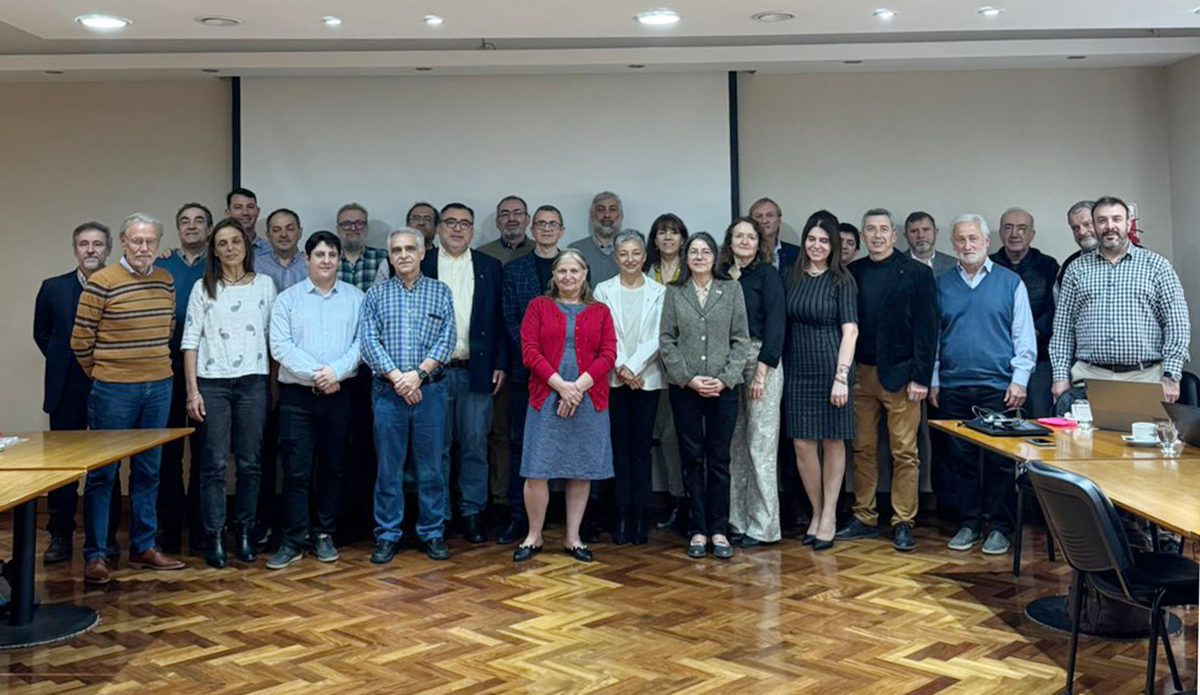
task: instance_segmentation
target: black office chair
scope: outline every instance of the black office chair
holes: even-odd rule
[[[1114,507],[1102,490],[1087,478],[1038,462],[1027,465],[1027,471],[1050,527],[1066,560],[1074,570],[1073,583],[1072,629],[1065,694],[1072,694],[1081,607],[1086,583],[1099,593],[1118,601],[1150,610],[1149,643],[1146,678],[1146,695],[1153,695],[1158,639],[1161,635],[1175,689],[1183,688],[1166,630],[1165,607],[1196,604],[1200,588],[1200,566],[1185,557],[1166,553],[1136,553],[1131,551]]]
[[[1020,576],[1025,519],[1025,509],[1027,498],[1032,495],[1033,490],[1027,473],[1021,472],[1016,479],[1016,510],[1015,529],[1013,541],[1013,557],[1012,572],[1013,576]],[[1052,562],[1056,562],[1056,556],[1053,537],[1047,528],[1046,541],[1048,559]]]

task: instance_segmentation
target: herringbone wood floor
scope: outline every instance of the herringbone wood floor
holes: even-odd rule
[[[383,569],[367,563],[368,544],[343,548],[341,561],[326,566],[310,558],[279,573],[258,567],[210,570],[191,557],[192,569],[166,574],[133,571],[121,564],[115,582],[105,589],[84,589],[80,561],[39,569],[44,599],[80,602],[101,611],[97,629],[58,646],[0,654],[0,691],[17,695],[53,693],[269,694],[304,693],[595,693],[604,695],[670,693],[929,695],[935,693],[1010,695],[1062,692],[1068,637],[1028,623],[1021,610],[1029,600],[1066,589],[1066,566],[1047,562],[1038,537],[1038,561],[1029,559],[1025,576],[1015,580],[1008,572],[1008,559],[948,551],[944,532],[923,527],[918,552],[901,556],[884,539],[841,543],[831,552],[816,555],[795,540],[742,552],[731,561],[688,560],[675,536],[660,532],[648,547],[595,545],[598,561],[585,566],[549,549],[561,532],[548,531],[548,551],[522,566],[512,565],[509,548],[452,541],[453,559],[438,564],[409,549]],[[1144,678],[1145,642],[1084,639],[1081,643],[1077,692],[1099,695],[1137,693]],[[1196,687],[1196,612],[1180,612],[1189,626],[1172,640],[1188,687]],[[11,524],[5,516],[0,554],[7,555]],[[1160,692],[1170,691],[1164,660],[1160,658]]]

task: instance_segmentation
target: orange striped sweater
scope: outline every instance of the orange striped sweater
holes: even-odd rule
[[[175,291],[173,279],[169,272],[155,266],[148,276],[135,275],[118,262],[94,273],[89,279],[80,298],[71,339],[71,348],[85,373],[95,380],[118,383],[137,383],[161,380],[172,376],[169,341],[174,329]]]

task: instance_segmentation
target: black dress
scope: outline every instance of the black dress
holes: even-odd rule
[[[830,404],[830,394],[837,368],[837,355],[842,337],[841,324],[857,322],[857,291],[849,272],[836,286],[829,271],[814,278],[802,272],[788,284],[786,298],[787,331],[784,354],[784,393],[787,436],[794,439],[822,440],[846,440],[854,438],[854,415],[852,399],[852,378],[849,386],[851,397],[845,406],[838,408]]]

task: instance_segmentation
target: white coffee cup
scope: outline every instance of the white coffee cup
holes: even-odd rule
[[[1134,422],[1131,427],[1131,431],[1132,439],[1139,442],[1148,442],[1157,441],[1157,432],[1155,423],[1151,422]]]
[[[1090,423],[1092,420],[1092,414],[1089,402],[1080,400],[1073,403],[1071,409],[1071,414],[1074,419],[1081,423]]]

